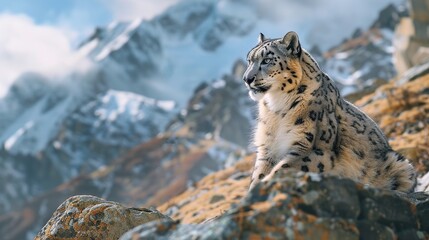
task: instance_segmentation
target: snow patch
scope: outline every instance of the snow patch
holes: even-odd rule
[[[116,36],[114,40],[105,45],[103,49],[101,51],[95,58],[95,60],[100,61],[107,57],[110,53],[119,49],[126,43],[128,42],[130,36],[135,29],[140,25],[142,20],[141,19],[137,19],[133,21],[124,29],[124,31]]]
[[[6,140],[4,144],[4,148],[8,151],[9,151],[22,135],[29,129],[34,125],[33,121],[29,121],[23,127],[19,129],[10,137]]]

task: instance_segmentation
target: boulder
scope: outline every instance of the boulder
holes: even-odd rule
[[[95,196],[85,195],[71,197],[60,205],[48,222],[36,236],[35,240],[74,239],[95,239],[116,240],[124,233],[132,228],[145,223],[158,220],[163,220],[170,221],[172,220],[155,210],[142,208],[128,208],[117,203],[104,200]]]
[[[272,180],[259,184],[239,203],[223,215],[199,224],[183,224],[166,220],[142,225],[122,235],[121,240],[152,239],[263,239],[399,239],[409,236],[423,239],[429,237],[426,217],[429,210],[429,194],[423,193],[409,195],[383,190],[370,188],[354,181],[333,176],[323,176],[318,174],[291,171],[287,172],[279,172]]]

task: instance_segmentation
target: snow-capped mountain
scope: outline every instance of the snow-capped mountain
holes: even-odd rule
[[[105,69],[109,69],[118,77],[106,79],[110,89],[111,88],[136,92],[153,98],[173,100],[183,105],[197,85],[204,79],[214,79],[228,71],[230,66],[238,59],[243,56],[246,50],[240,45],[241,40],[249,34],[255,24],[251,6],[241,1],[231,0],[216,1],[212,0],[187,0],[180,3],[168,9],[162,14],[149,21],[115,22],[104,28],[98,28],[90,38],[81,47],[89,51],[89,57],[95,61]]]
[[[0,173],[0,193],[0,212],[10,209],[12,203],[16,204],[31,196],[38,194],[84,172],[89,172],[104,166],[124,152],[138,144],[148,140],[163,131],[165,127],[176,111],[174,101],[160,101],[132,93],[110,90],[84,103],[79,106],[72,96],[62,95],[58,92],[58,98],[52,98],[57,95],[48,95],[35,102],[24,115],[17,119],[15,133],[5,140],[4,148],[0,151],[2,169],[11,169]]]

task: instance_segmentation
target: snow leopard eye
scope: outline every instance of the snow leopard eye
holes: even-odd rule
[[[265,65],[271,63],[272,59],[270,58],[266,58],[262,60],[262,64]]]

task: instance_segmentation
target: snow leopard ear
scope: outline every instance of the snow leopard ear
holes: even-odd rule
[[[288,54],[299,58],[301,55],[302,51],[298,36],[296,32],[291,31],[286,34],[281,41],[286,47],[286,50]]]
[[[266,39],[263,33],[260,33],[258,39],[258,44],[262,44]]]

